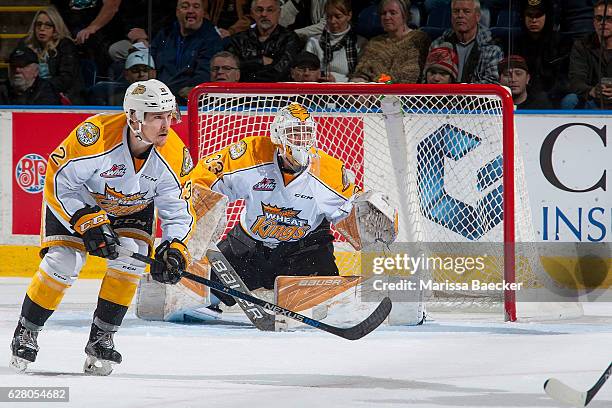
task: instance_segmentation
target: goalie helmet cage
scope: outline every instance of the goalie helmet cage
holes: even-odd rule
[[[346,168],[361,188],[385,191],[400,211],[398,242],[448,242],[450,253],[454,242],[486,242],[496,246],[498,257],[490,257],[487,269],[491,276],[477,277],[489,282],[516,282],[519,260],[516,251],[517,233],[522,242],[535,242],[520,155],[515,155],[513,102],[510,93],[501,86],[469,84],[435,85],[413,84],[299,83],[205,83],[194,88],[189,95],[188,116],[191,154],[199,160],[247,136],[269,136],[268,127],[276,111],[292,102],[300,103],[310,108],[318,126],[317,147],[344,162]],[[433,304],[447,305],[451,309],[499,310],[502,304],[506,321],[517,320],[517,300],[515,290],[482,291],[475,298],[474,293],[432,291],[428,299]],[[336,255],[341,273],[352,274],[360,271],[360,258],[335,230],[337,240]],[[533,287],[538,287],[534,263],[540,263],[536,253],[523,271],[519,280]],[[242,203],[237,202],[228,206],[228,230],[237,222]],[[434,281],[446,282],[458,279],[444,271],[434,271]],[[548,317],[561,317],[562,312],[554,310]],[[242,154],[240,145],[235,145],[235,155]]]

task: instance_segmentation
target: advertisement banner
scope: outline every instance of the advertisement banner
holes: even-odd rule
[[[537,238],[544,242],[612,242],[612,194],[610,190],[611,149],[608,140],[612,136],[610,116],[587,115],[578,117],[566,116],[550,116],[518,115],[515,120],[520,143],[520,153],[524,160],[528,196],[532,211],[532,216]]]

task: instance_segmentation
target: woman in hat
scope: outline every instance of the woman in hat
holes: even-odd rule
[[[458,74],[458,56],[451,43],[444,42],[439,46],[432,49],[429,53],[426,60],[423,75],[424,82],[428,84],[443,84],[456,83]]]

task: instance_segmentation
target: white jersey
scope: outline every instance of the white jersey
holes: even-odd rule
[[[69,222],[72,216],[86,204],[99,206],[111,216],[123,217],[140,212],[153,202],[161,222],[163,240],[176,238],[184,241],[188,239],[195,221],[189,198],[190,192],[189,173],[193,167],[189,153],[176,133],[170,129],[166,144],[162,147],[153,147],[145,160],[133,159],[127,143],[127,129],[125,114],[97,115],[89,118],[78,126],[50,155],[45,183],[44,203],[69,231],[73,231]]]
[[[241,226],[253,239],[264,242],[273,246],[281,242],[297,241],[316,229],[326,219],[334,224],[349,216],[356,187],[347,175],[342,162],[321,151],[305,171],[296,176],[282,173],[278,163],[278,150],[268,137],[247,137],[201,160],[192,174],[192,182],[226,195],[231,201],[245,199],[245,206],[240,215]]]

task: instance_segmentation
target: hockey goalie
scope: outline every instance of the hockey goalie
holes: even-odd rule
[[[297,103],[292,103],[278,111],[269,128],[269,135],[247,137],[202,159],[192,173],[193,199],[198,219],[195,236],[191,242],[199,246],[191,249],[195,263],[191,265],[191,272],[208,275],[213,280],[226,283],[210,271],[203,253],[210,242],[215,242],[225,227],[225,207],[228,202],[243,199],[245,204],[240,214],[239,221],[218,244],[219,250],[234,268],[248,290],[273,289],[277,278],[281,276],[307,280],[317,276],[322,285],[310,285],[318,294],[319,299],[328,299],[341,288],[351,290],[360,280],[353,277],[340,277],[334,254],[334,237],[330,229],[331,222],[357,251],[374,243],[390,244],[397,236],[397,210],[390,204],[383,193],[374,191],[361,192],[342,162],[317,148],[317,124],[307,108]],[[161,320],[180,320],[184,315],[193,316],[199,313],[220,313],[219,303],[232,307],[236,302],[232,297],[214,290],[210,296],[200,287],[200,294],[181,285],[163,288],[154,281],[143,279],[140,286],[137,313],[142,318]],[[303,289],[308,286],[297,283],[300,291],[276,290],[307,298],[311,293]],[[336,287],[327,295],[320,296],[321,286]],[[279,297],[276,301],[281,304],[286,301]],[[293,286],[296,281],[290,280],[287,285]]]

